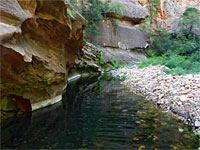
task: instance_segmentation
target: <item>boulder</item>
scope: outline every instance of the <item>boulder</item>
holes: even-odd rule
[[[70,76],[74,76],[72,75],[79,73],[77,74],[90,73],[99,72],[99,74],[102,70],[99,59],[100,59],[101,55],[101,50],[93,45],[93,44],[87,42],[81,50],[76,60],[75,61],[74,66],[72,70],[70,70]]]
[[[99,25],[99,31],[100,35],[96,38],[96,42],[100,45],[104,47],[108,47],[124,49],[145,48],[148,46],[148,45],[146,36],[144,32],[142,32],[134,27],[135,26],[128,26],[128,25],[115,22],[116,21],[106,19],[101,23]]]
[[[146,57],[143,52],[128,50],[114,49],[110,49],[106,48],[108,49],[104,49],[102,55],[102,59],[103,57],[104,62],[108,67],[108,68],[104,68],[107,70],[112,69],[112,65],[111,64],[109,69],[109,63],[110,64],[114,63],[111,61],[116,61],[115,63],[119,65],[125,65],[132,66],[137,64],[142,61],[146,59]]]
[[[116,17],[116,15],[118,19],[120,16],[120,20],[128,21],[132,23],[130,24],[137,24],[141,22],[145,18],[149,15],[147,10],[139,4],[137,0],[109,0],[110,7],[113,8],[110,11],[107,11],[105,12],[106,16]],[[119,8],[114,8],[112,7],[117,3],[121,5],[117,5],[122,7],[122,10],[119,10]],[[107,0],[103,0],[104,2]],[[123,8],[124,6],[124,10]]]
[[[32,110],[47,106],[61,100],[62,89],[64,88],[68,75],[68,71],[73,65],[76,57],[84,44],[83,37],[83,30],[86,23],[85,19],[65,0],[50,1],[40,0],[1,0],[0,3],[0,46],[1,46],[0,51],[1,62],[0,66],[1,74],[0,86],[1,94],[0,104],[9,104],[9,102],[3,102],[3,100],[8,101],[15,101],[18,105],[18,100],[22,101],[25,100],[30,102]],[[28,110],[20,107],[22,106],[29,107],[21,104],[16,108]],[[2,108],[7,109],[9,108],[0,107],[2,112]]]

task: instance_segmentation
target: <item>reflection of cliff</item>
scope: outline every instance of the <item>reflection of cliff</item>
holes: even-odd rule
[[[1,138],[2,136],[1,144],[1,148],[24,149],[37,149],[42,148],[47,149],[51,148],[54,149],[58,149],[66,147],[68,148],[73,147],[81,147],[84,143],[85,135],[87,130],[90,130],[91,134],[96,132],[91,131],[95,128],[88,129],[84,128],[86,127],[88,122],[92,122],[93,117],[89,117],[88,120],[83,120],[82,108],[81,108],[83,101],[87,100],[88,97],[92,98],[92,96],[98,93],[98,89],[99,85],[98,76],[87,78],[82,78],[69,84],[66,90],[66,93],[63,94],[62,105],[61,102],[47,108],[38,110],[31,115],[25,115],[14,118],[9,118],[3,121],[1,125]],[[99,113],[94,111],[93,109],[93,113],[87,113],[84,115],[94,115],[94,113]],[[76,145],[70,145],[72,142],[76,143]],[[45,144],[45,147],[40,146]],[[64,144],[69,143],[68,146]]]
[[[197,149],[199,140],[183,123],[173,119],[164,113],[157,107],[148,101],[145,101],[143,97],[134,94],[123,86],[117,78],[116,80],[109,76],[105,76],[100,78],[96,76],[92,77],[81,78],[74,82],[68,84],[67,92],[63,96],[62,104],[61,102],[49,107],[38,110],[32,113],[32,116],[21,116],[7,120],[3,120],[1,128],[1,138],[6,140],[1,140],[1,149],[68,149],[72,150],[89,149],[118,149],[122,150],[129,149],[137,149],[144,145],[148,148],[156,149],[170,149],[172,144],[181,149]],[[181,133],[177,130],[181,127],[185,131]]]
[[[0,47],[1,57],[1,81],[0,85],[1,91],[1,110],[9,111],[21,109],[19,106],[10,106],[11,103],[18,101],[18,97],[23,100],[30,101],[33,110],[33,105],[42,102],[42,104],[37,106],[37,108],[43,107],[54,102],[45,100],[53,98],[61,98],[60,96],[68,75],[68,71],[73,65],[74,61],[83,45],[83,29],[86,23],[82,16],[74,10],[68,2],[64,0],[53,1],[37,0],[0,0],[0,16],[1,20],[0,25],[0,35],[1,49]],[[27,109],[21,108],[25,110]]]

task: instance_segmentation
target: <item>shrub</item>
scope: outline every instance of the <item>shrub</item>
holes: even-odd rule
[[[157,65],[159,64],[167,66],[170,69],[164,69],[163,71],[167,73],[170,73],[174,75],[178,75],[192,73],[199,73],[200,71],[200,35],[196,34],[195,30],[193,29],[200,27],[200,22],[198,14],[198,10],[197,10],[193,8],[189,8],[184,12],[183,17],[180,21],[179,24],[180,30],[177,34],[176,32],[172,34],[165,32],[167,31],[162,31],[159,35],[154,38],[150,47],[149,51],[147,52],[148,56],[152,56],[150,58],[141,63],[139,67],[145,67],[149,65]]]
[[[171,69],[164,69],[163,71],[167,73],[170,73],[174,75],[178,75],[192,73],[196,73],[200,72],[200,62],[196,61],[193,61],[193,58],[189,56],[184,56],[173,54],[169,56],[156,56],[149,58],[141,63],[139,66],[139,68],[143,68],[148,66],[151,65],[164,65]]]
[[[149,48],[155,52],[155,55],[160,56],[164,54],[171,53],[175,53],[179,55],[186,56],[192,55],[194,53],[198,52],[200,48],[200,35],[195,34],[197,33],[192,32],[195,27],[198,28],[200,27],[200,18],[198,15],[198,10],[197,10],[194,8],[190,8],[185,11],[185,12],[182,19],[180,20],[179,25],[180,29],[179,33],[176,33],[170,34],[165,31],[163,31],[157,36],[153,39],[152,44]]]
[[[79,3],[81,3],[81,7],[79,9],[77,5],[77,0],[69,0],[69,1],[83,16],[87,21],[86,32],[84,33],[87,33],[87,37],[91,37],[88,39],[92,40],[89,42],[95,43],[95,41],[96,37],[100,34],[98,31],[98,23],[102,22],[105,14],[112,11],[113,12],[122,13],[125,11],[125,7],[122,3],[118,2],[115,2],[109,3],[108,0],[104,2],[103,2],[100,0],[88,0],[88,2],[89,4],[84,3],[83,0]],[[120,15],[115,16],[118,17],[120,17]]]
[[[193,34],[191,33],[196,31],[192,31],[195,29],[196,26],[196,29],[199,29],[200,25],[199,10],[195,8],[188,8],[183,14],[183,18],[180,20],[179,25],[181,28],[181,32],[185,33],[187,35]]]

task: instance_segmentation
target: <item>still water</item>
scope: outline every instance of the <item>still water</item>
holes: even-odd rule
[[[108,150],[112,149],[116,150],[153,149],[176,149],[180,150],[187,149],[198,149],[199,143],[198,137],[194,135],[191,128],[183,124],[183,122],[176,120],[169,114],[164,112],[149,101],[145,101],[143,97],[134,94],[120,84],[120,80],[112,78],[108,75],[100,77],[95,76],[87,78],[82,78],[69,84],[61,102],[49,107],[41,109],[30,114],[7,119],[1,122],[1,149],[56,149],[79,150]]]

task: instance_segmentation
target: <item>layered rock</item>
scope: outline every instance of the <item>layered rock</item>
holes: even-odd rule
[[[117,49],[118,50],[114,49],[108,49],[108,48],[104,50],[102,56],[103,59],[105,64],[108,64],[106,70],[110,70],[108,69],[112,68],[113,63],[115,63],[119,65],[128,65],[132,66],[137,64],[142,61],[146,59],[146,57],[143,52],[129,50]]]
[[[105,12],[107,17],[108,16],[114,17],[118,19],[119,19],[119,18],[115,16],[120,16],[120,19],[120,20],[127,21],[132,24],[134,25],[140,23],[144,18],[148,17],[148,12],[139,4],[137,0],[110,0],[110,6],[112,7],[116,4],[118,3],[119,4],[118,6],[124,7],[124,10],[118,10],[121,8],[112,8],[108,11]],[[104,2],[106,2],[106,0],[101,0]]]
[[[148,14],[147,10],[140,5],[137,0],[110,0],[110,5],[111,9],[113,5],[115,3],[121,4],[118,6],[124,7],[124,10],[119,11],[115,9],[112,9],[110,11],[106,11],[104,15],[105,17],[103,22],[99,24],[99,30],[100,36],[98,36],[96,40],[97,44],[98,44],[104,47],[109,47],[114,48],[125,49],[146,48],[148,44],[147,43],[147,39],[144,33],[135,28],[134,25],[141,23],[148,15]]]
[[[111,8],[114,6],[112,5],[116,3],[120,4],[123,9],[119,11],[118,10],[117,8],[110,9],[109,11],[105,11],[104,16],[104,21],[99,24],[99,28],[98,32],[101,34],[96,38],[96,43],[104,47],[109,47],[114,48],[125,49],[146,48],[147,44],[147,39],[144,33],[135,28],[134,25],[141,23],[148,15],[148,12],[135,0],[112,0],[108,2]]]
[[[129,64],[130,65],[134,65],[143,60],[147,58],[146,57],[143,52],[138,51],[126,50],[117,48],[117,49],[110,48],[106,47],[107,48],[100,47],[96,47],[96,46],[92,44],[87,42],[85,46],[83,47],[76,60],[75,61],[73,69],[70,70],[70,72],[69,76],[70,76],[69,80],[72,79],[72,80],[77,78],[83,75],[83,76],[95,73],[100,73],[105,71],[109,71],[118,67],[121,66]]]
[[[0,50],[1,54],[0,56],[1,62],[1,79],[0,83],[1,93],[1,111],[11,111],[15,110],[30,111],[56,102],[61,99],[61,94],[66,82],[68,74],[68,70],[73,66],[76,57],[80,50],[84,44],[83,38],[83,29],[86,23],[83,17],[65,0],[52,1],[38,0],[0,0],[0,16],[1,20],[0,25],[0,38],[1,46]]]
[[[98,72],[100,73],[102,70],[99,59],[100,59],[101,55],[101,53],[100,49],[99,49],[92,44],[87,42],[80,52],[76,60],[75,61],[74,65],[72,70],[70,70],[70,75],[73,76],[73,75],[78,73],[79,74],[87,73]]]
[[[132,26],[129,26],[125,24],[115,22],[115,21],[110,20],[106,19],[108,20],[104,20],[104,22],[100,23],[99,28],[100,35],[96,38],[96,42],[101,45],[101,46],[106,47],[118,48],[126,50],[127,49],[142,48],[146,48],[148,44],[147,43],[147,39],[144,32],[139,31],[139,30]]]

